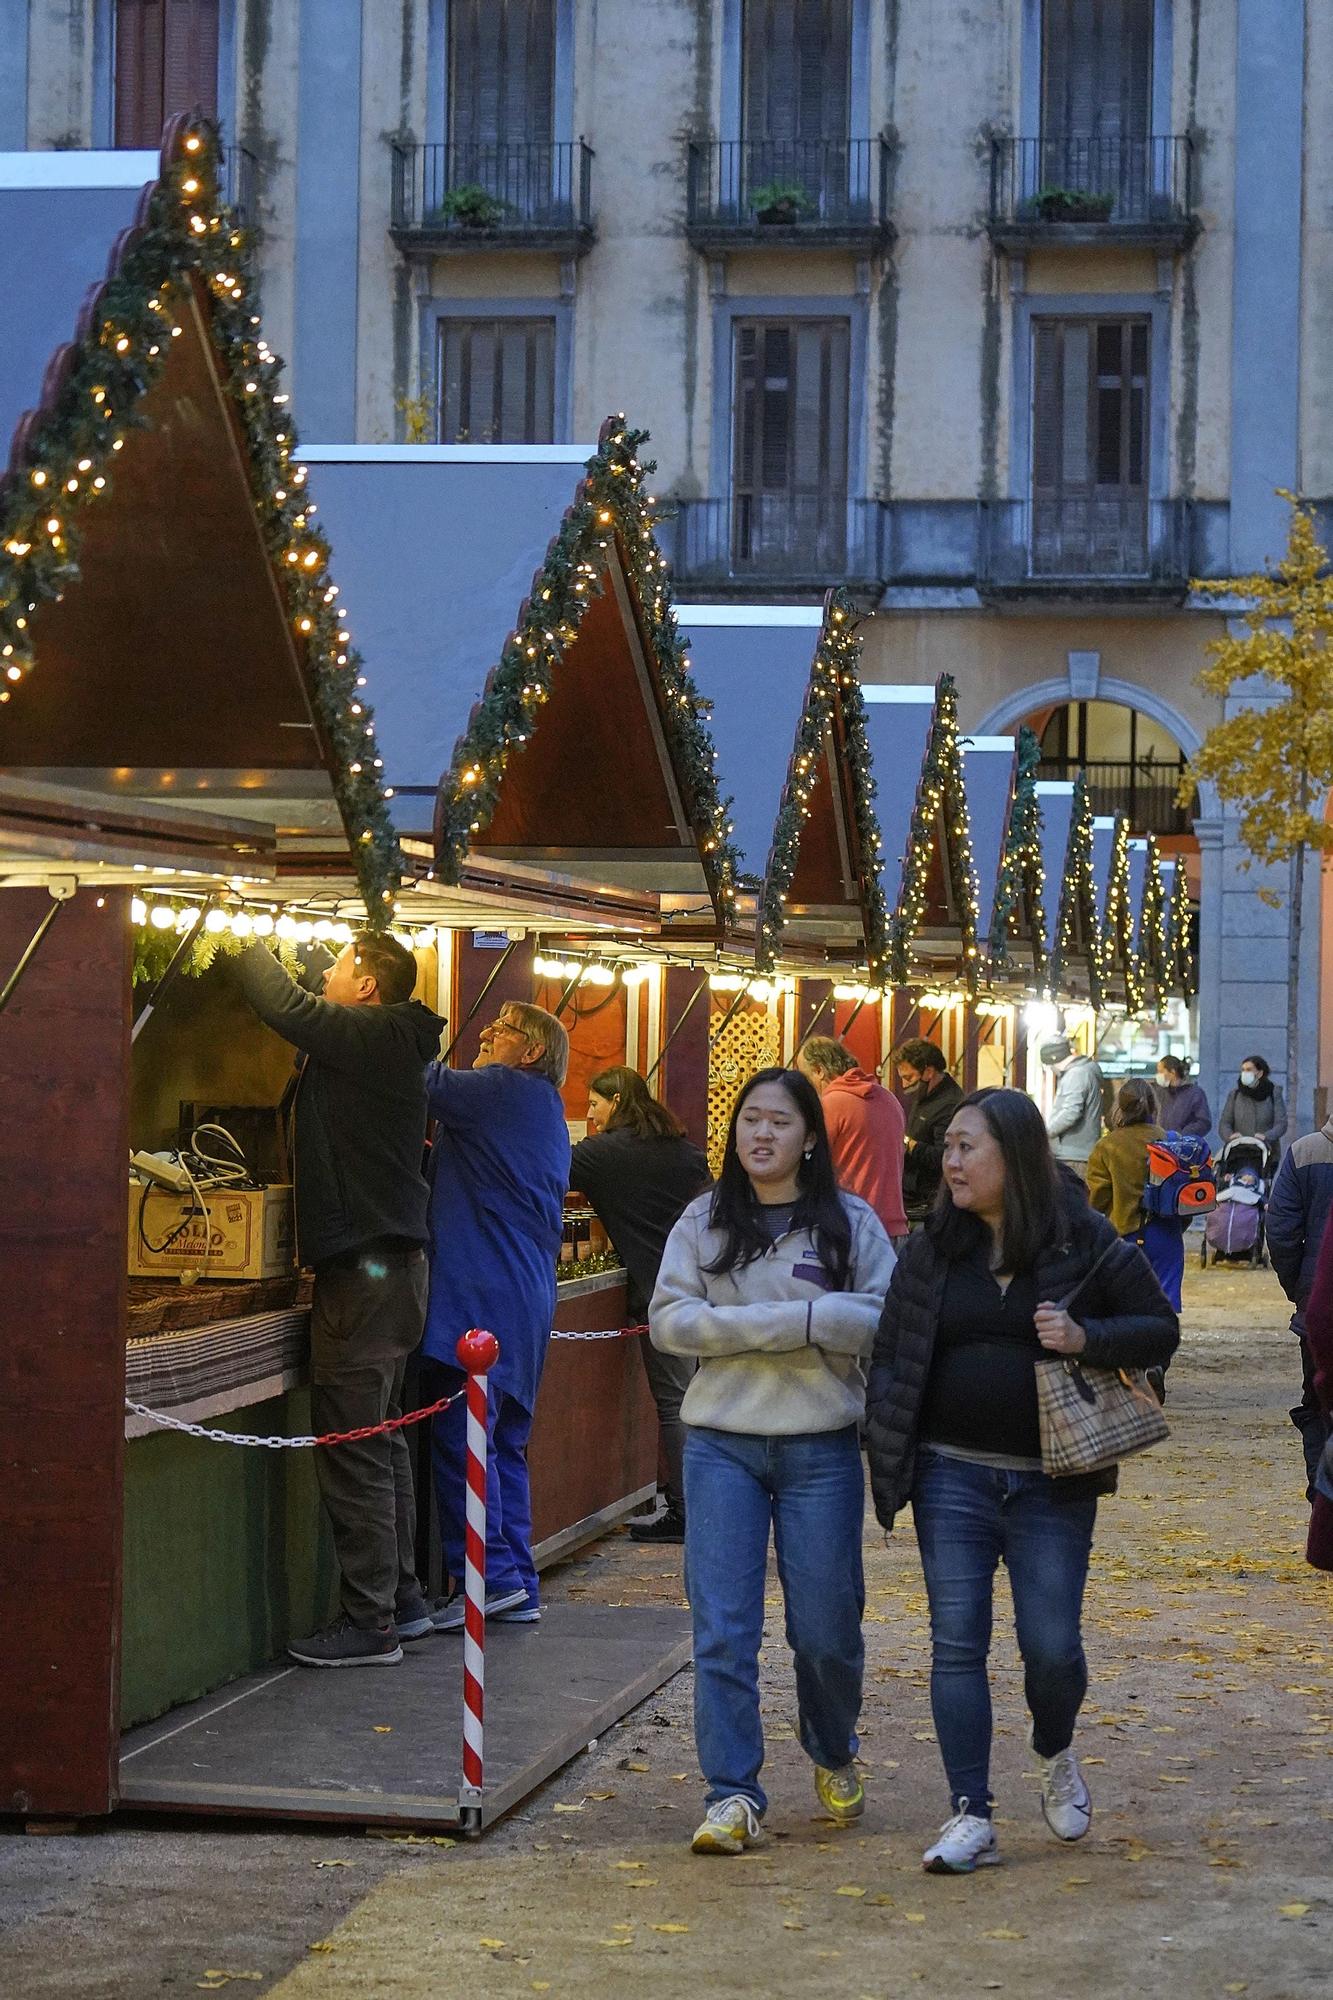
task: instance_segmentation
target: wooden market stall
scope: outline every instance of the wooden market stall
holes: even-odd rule
[[[21,968],[0,1018],[0,1063],[10,1112],[0,1144],[0,1276],[7,1300],[0,1416],[0,1604],[28,1650],[0,1719],[0,1810],[49,1815],[106,1812],[118,1799],[159,1806],[457,1822],[456,1651],[440,1646],[377,1698],[400,1708],[409,1770],[368,1770],[357,1705],[304,1703],[284,1669],[235,1682],[332,1609],[333,1565],[305,1455],[208,1447],[125,1414],[125,1397],[215,1424],[238,1409],[245,1433],[288,1437],[306,1430],[303,1287],[278,1227],[230,1282],[216,1277],[217,1229],[200,1233],[198,1283],[140,1275],[145,1193],[127,1198],[127,1151],[159,1147],[223,1110],[245,1135],[254,1201],[279,1217],[288,1198],[278,1107],[291,1053],[247,1014],[216,960],[251,936],[270,936],[292,964],[305,943],[344,937],[366,911],[411,927],[431,999],[485,984],[481,966],[442,948],[455,931],[549,922],[639,938],[659,928],[659,901],[647,891],[484,859],[438,867],[404,852],[388,808],[372,707],[300,462],[279,370],[255,315],[243,237],[217,199],[215,139],[206,127],[177,121],[155,172],[97,155],[45,186],[30,162],[0,189],[7,241],[31,244],[30,283],[7,294],[0,414],[17,425],[0,496],[0,979]],[[543,1627],[541,1657],[515,1648],[498,1675],[511,1697],[489,1816],[531,1787],[679,1663],[679,1613],[625,1613],[615,1633],[591,1634],[576,1616]],[[617,1430],[613,1392],[601,1449],[624,1485],[652,1462],[651,1405]],[[572,1303],[573,1322],[605,1323],[598,1300]],[[211,1718],[224,1711],[249,1729],[226,1740]],[[121,1732],[171,1707],[168,1723]]]

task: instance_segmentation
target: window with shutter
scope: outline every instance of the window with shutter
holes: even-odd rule
[[[179,113],[199,110],[216,119],[218,105],[219,0],[116,0],[113,47],[115,115],[115,144],[119,147],[158,147],[166,121]]]
[[[439,440],[444,443],[502,444],[554,442],[555,321],[547,318],[506,318],[479,320],[450,319],[440,322],[439,409]]]
[[[449,115],[451,144],[461,147],[495,147],[510,144],[548,144],[553,136],[554,0],[452,0],[449,9],[450,57]]]
[[[1145,567],[1148,547],[1149,325],[1147,319],[1079,320],[1038,319],[1033,326],[1031,563],[1035,571],[1051,574],[1133,574]]]
[[[836,571],[845,563],[847,514],[850,322],[844,319],[738,320],[735,330],[733,422],[732,561],[739,568],[807,567],[819,572]]]
[[[1044,0],[1042,118],[1043,180],[1046,185],[1117,194],[1125,209],[1135,194],[1142,198],[1151,115],[1153,0]]]
[[[831,191],[846,199],[850,102],[851,0],[745,0],[743,23],[743,127],[749,188],[794,182],[820,211]]]

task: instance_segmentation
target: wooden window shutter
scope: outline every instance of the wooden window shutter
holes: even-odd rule
[[[447,443],[503,444],[552,442],[554,430],[554,320],[553,319],[450,320],[441,324],[440,441]]]
[[[158,147],[166,121],[178,113],[199,110],[214,118],[218,108],[217,76],[219,41],[219,0],[117,0],[115,18],[115,143],[117,147]]]
[[[1043,50],[1043,134],[1048,138],[1143,138],[1149,134],[1152,51],[1153,0],[1045,0]]]
[[[509,144],[549,144],[553,135],[554,95],[554,0],[450,0],[450,142],[456,148],[493,148]]]
[[[162,122],[180,113],[201,110],[214,119],[217,114],[218,31],[218,0],[165,0]]]
[[[746,139],[781,144],[845,139],[848,135],[850,80],[850,0],[746,0],[743,25],[744,51],[743,129]]]

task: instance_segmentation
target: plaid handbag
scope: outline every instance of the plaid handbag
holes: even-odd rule
[[[1066,1477],[1106,1469],[1123,1458],[1156,1445],[1170,1435],[1160,1404],[1140,1371],[1084,1366],[1077,1356],[1044,1356],[1035,1362],[1039,1425],[1044,1471],[1052,1477]],[[1116,1245],[1111,1243],[1063,1304],[1066,1312]]]

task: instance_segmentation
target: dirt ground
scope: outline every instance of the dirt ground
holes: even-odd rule
[[[1125,1470],[1120,1497],[1102,1507],[1086,1618],[1092,1685],[1079,1740],[1097,1811],[1088,1840],[1063,1848],[1044,1831],[1023,1745],[1025,1716],[1007,1606],[997,1605],[995,1785],[1003,1866],[967,1879],[923,1876],[919,1856],[948,1808],[929,1714],[924,1594],[909,1526],[888,1545],[867,1519],[868,1675],[862,1737],[869,1808],[860,1828],[839,1831],[817,1816],[808,1766],[793,1737],[790,1665],[775,1618],[765,1661],[770,1837],[742,1860],[692,1858],[687,1839],[702,1808],[689,1724],[690,1674],[684,1673],[480,1843],[123,1822],[77,1836],[0,1838],[0,1992],[113,2000],[226,1988],[303,2000],[436,1995],[531,1996],[821,1993],[829,2000],[998,1993],[1064,2000],[1093,1983],[1106,1996],[1226,1996],[1287,2000],[1330,1991],[1333,1926],[1333,1582],[1304,1566],[1300,1446],[1286,1414],[1295,1386],[1294,1347],[1269,1273],[1190,1272],[1183,1347],[1170,1379],[1171,1442]],[[641,1551],[619,1534],[549,1579],[549,1592],[605,1601],[679,1601],[679,1550]]]

